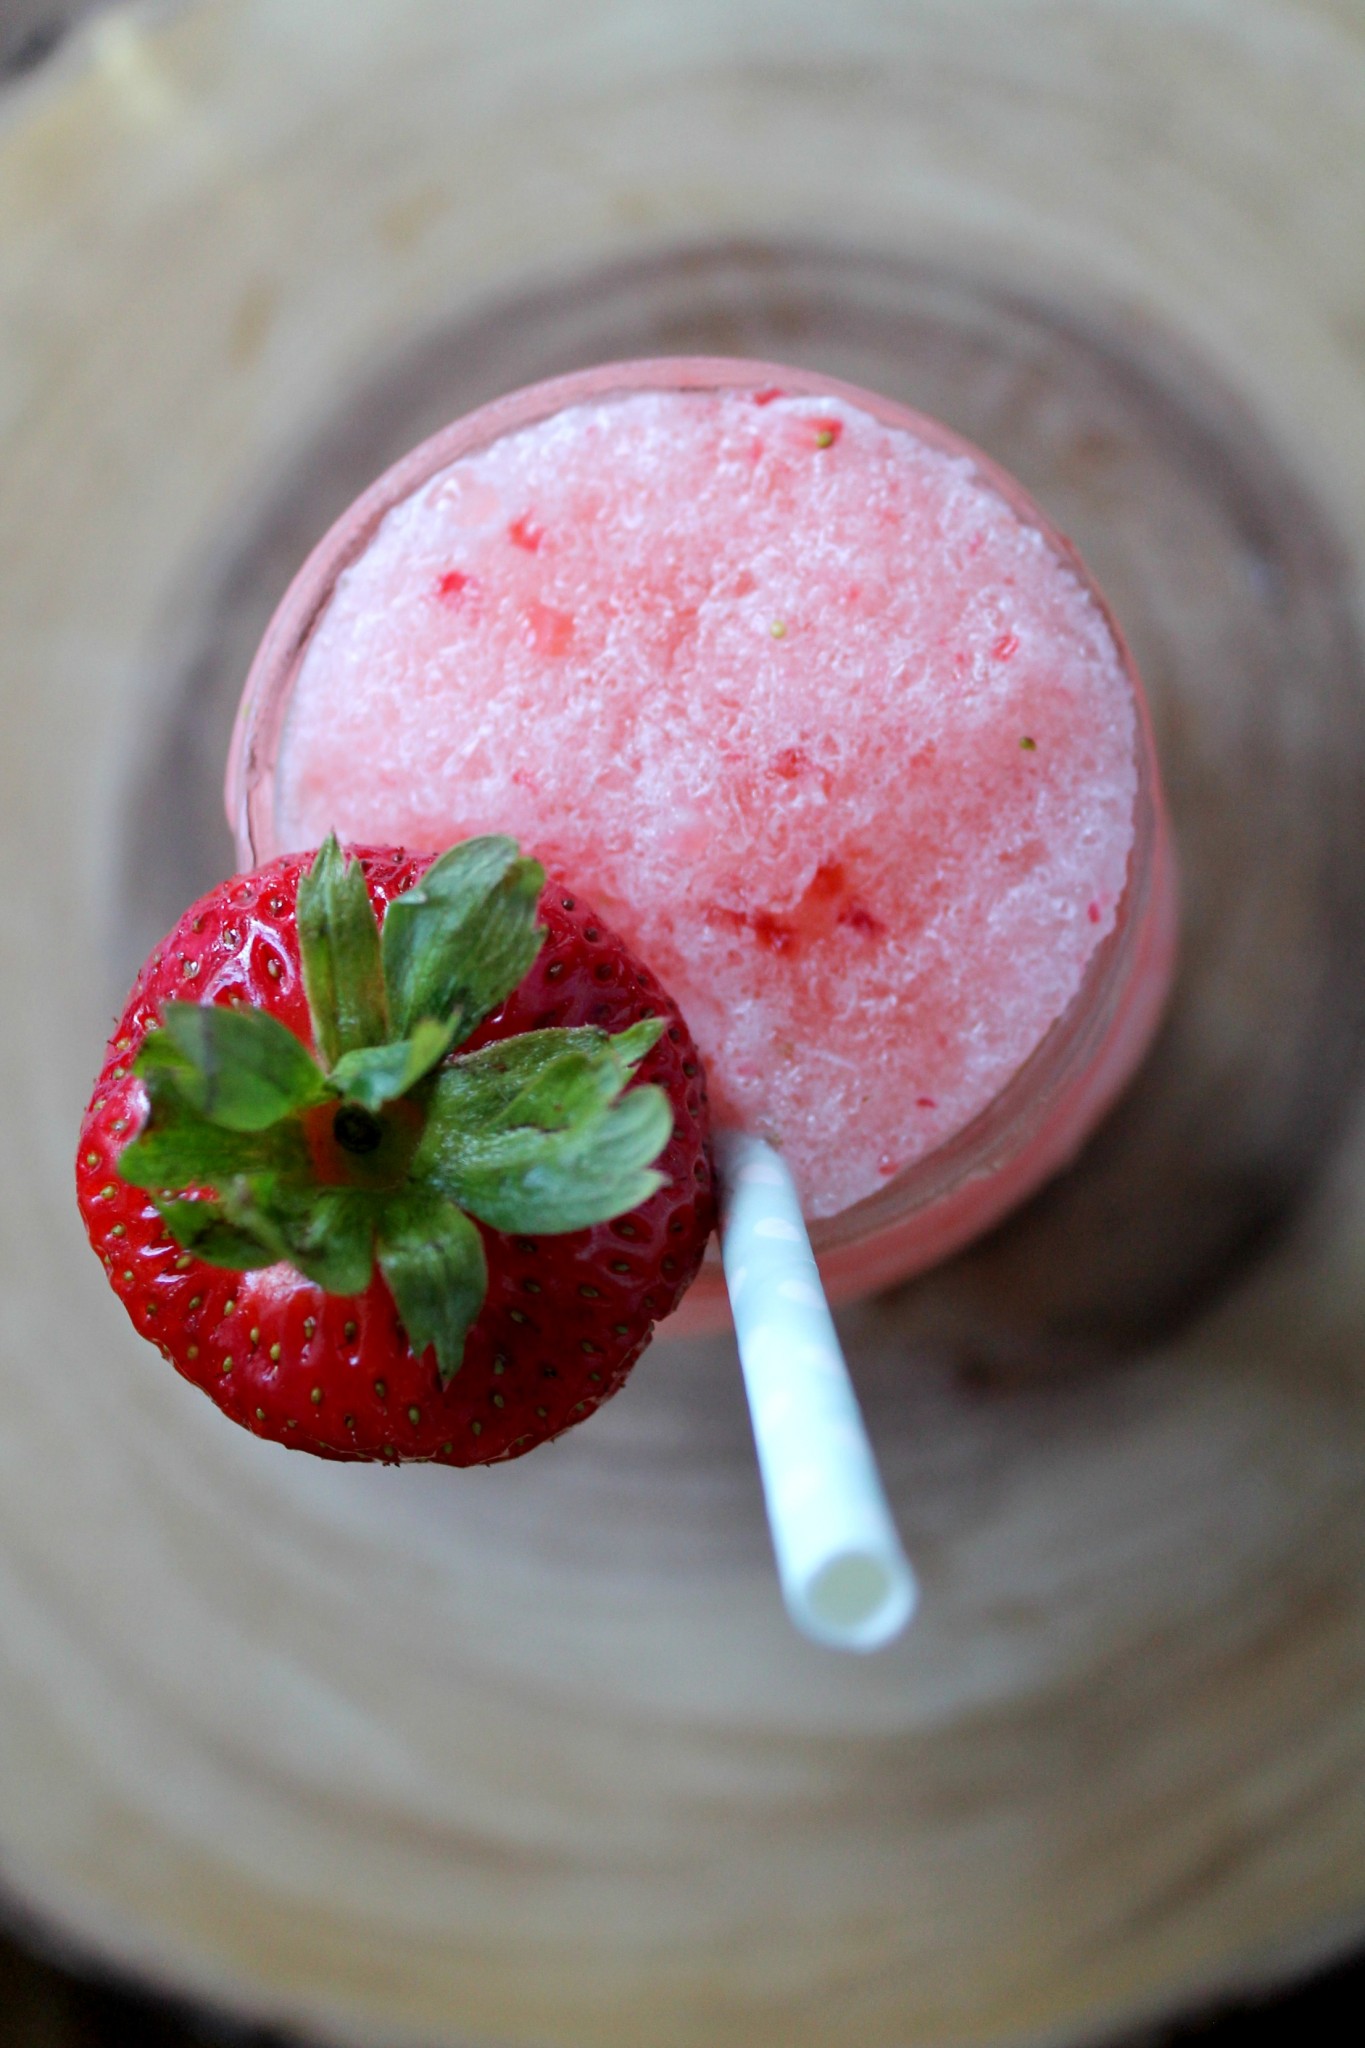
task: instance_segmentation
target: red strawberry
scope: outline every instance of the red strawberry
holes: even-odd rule
[[[229,1415],[257,1434],[331,1458],[486,1463],[518,1455],[583,1419],[620,1387],[650,1335],[693,1279],[714,1219],[705,1087],[696,1050],[672,999],[594,914],[506,840],[480,839],[433,860],[388,849],[289,857],[222,885],[191,908],[143,969],[111,1042],[81,1133],[77,1193],[89,1236],[135,1326]]]

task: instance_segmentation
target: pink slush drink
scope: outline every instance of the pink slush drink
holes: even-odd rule
[[[383,478],[322,544],[286,600],[248,683],[228,790],[246,861],[340,837],[429,849],[481,831],[509,832],[595,903],[677,995],[705,1056],[717,1117],[769,1138],[792,1167],[832,1291],[846,1294],[919,1268],[986,1226],[1068,1157],[1136,1064],[1157,1019],[1172,957],[1170,871],[1145,709],[1121,641],[1078,560],[1013,482],[938,426],[855,389],[769,365],[686,361],[614,366],[523,392],[449,429]],[[717,1307],[719,1273],[699,1281],[692,1324]]]

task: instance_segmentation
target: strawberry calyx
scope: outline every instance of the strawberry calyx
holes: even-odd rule
[[[297,932],[313,1049],[267,1010],[247,1004],[168,1002],[133,1064],[148,1096],[147,1120],[117,1161],[122,1178],[149,1193],[175,1242],[208,1264],[244,1271],[284,1261],[332,1295],[361,1294],[379,1264],[414,1353],[433,1348],[443,1386],[455,1375],[487,1290],[487,1260],[479,1227],[523,1235],[566,1233],[627,1214],[663,1185],[655,1164],[673,1132],[673,1110],[662,1087],[631,1083],[665,1025],[651,1016],[614,1035],[594,1026],[537,1028],[461,1054],[457,1049],[524,979],[545,938],[535,919],[545,871],[500,835],[463,841],[436,860],[378,922],[361,865],[331,835],[298,887]]]

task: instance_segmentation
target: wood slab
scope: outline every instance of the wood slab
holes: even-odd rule
[[[79,1944],[238,2015],[384,2048],[980,2048],[1084,2038],[1307,1967],[1365,1928],[1365,1118],[1365,703],[1358,608],[1365,548],[1365,18],[1349,0],[894,7],[507,0],[496,9],[434,1],[208,0],[102,16],[0,104],[0,654],[5,1178],[0,1195],[0,1865],[12,1894]],[[838,1660],[793,1638],[777,1601],[735,1369],[726,1343],[660,1344],[598,1421],[520,1468],[463,1476],[323,1467],[238,1435],[128,1332],[75,1223],[69,1148],[121,985],[145,945],[230,858],[216,793],[227,718],[252,643],[303,550],[368,475],[441,419],[509,384],[607,355],[696,346],[820,365],[940,413],[1018,472],[1091,559],[1151,681],[1182,851],[1187,937],[1177,1004],[1150,1070],[1077,1167],[997,1237],[937,1277],[841,1319],[926,1602],[905,1644],[873,1660]]]

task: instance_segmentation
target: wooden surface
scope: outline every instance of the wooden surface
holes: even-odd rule
[[[74,1975],[0,1939],[0,2048],[291,2048],[275,2030],[245,2028],[168,2004],[125,1985]],[[1343,2012],[1359,2011],[1365,1992],[1365,1963],[1347,1963],[1279,1996],[1237,2002],[1159,2030],[1145,2030],[1139,2039],[1113,2048],[1294,2048],[1306,2036],[1330,2041],[1339,2038]]]
[[[17,80],[40,69],[59,47],[66,35],[101,4],[101,0],[6,0],[0,14],[0,89],[6,80]]]
[[[0,1864],[12,1894],[75,1943],[235,2014],[353,2042],[575,2048],[900,2048],[1098,2038],[1339,1952],[1365,1924],[1365,1138],[1359,1103],[1362,844],[1358,602],[1365,562],[1365,16],[1355,4],[997,5],[986,36],[959,6],[505,5],[212,0],[99,24],[23,82],[0,123],[0,549],[5,563],[0,831],[10,874],[0,1023],[26,1084],[6,1097],[0,1433]],[[328,1471],[237,1437],[126,1333],[73,1224],[68,1142],[128,955],[226,855],[213,788],[233,681],[268,604],[327,515],[436,410],[644,337],[812,360],[940,411],[1013,464],[1092,556],[1154,682],[1185,861],[1189,939],[1179,1002],[1157,1064],[1080,1169],[991,1245],[924,1288],[844,1317],[857,1377],[927,1597],[913,1637],[882,1659],[840,1664],[792,1640],[777,1606],[733,1365],[723,1344],[659,1347],[602,1419],[523,1471],[472,1476]]]

